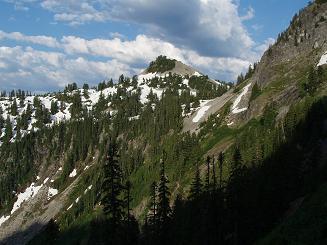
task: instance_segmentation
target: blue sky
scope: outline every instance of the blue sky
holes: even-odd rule
[[[244,72],[250,64],[258,60],[266,48],[273,42],[277,35],[287,27],[292,16],[300,9],[307,5],[307,1],[297,0],[159,0],[0,0],[0,90],[7,90],[20,88],[33,91],[54,91],[62,89],[64,85],[71,82],[96,84],[105,79],[116,78],[122,73],[130,76],[139,73],[152,59],[161,54],[178,59],[217,79],[233,81],[240,72]]]

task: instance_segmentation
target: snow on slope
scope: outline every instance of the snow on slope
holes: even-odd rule
[[[156,94],[159,99],[161,98],[162,94],[164,91],[164,89],[154,88],[148,86],[147,81],[148,81],[156,77],[161,78],[159,77],[163,78],[167,76],[166,75],[162,75],[159,73],[146,73],[148,74],[139,75],[138,78],[138,87],[141,88],[141,93],[140,100],[142,104],[146,103],[148,101],[147,97],[150,93],[150,92],[152,88],[153,93]]]
[[[327,64],[327,52],[325,52],[321,57],[321,58],[318,64],[317,65],[317,66],[321,66]]]
[[[73,170],[69,175],[70,178],[72,178],[76,176],[77,174],[77,173],[76,169],[73,169]]]
[[[195,123],[199,122],[206,112],[207,111],[209,110],[211,106],[210,105],[206,105],[207,103],[211,101],[212,100],[204,100],[206,101],[201,101],[200,108],[197,112],[196,116],[191,120]]]
[[[0,226],[7,220],[9,219],[12,214],[20,208],[23,203],[36,195],[43,185],[42,183],[40,186],[36,186],[34,182],[23,192],[18,194],[16,202],[15,202],[11,211],[10,215],[6,216],[2,216],[0,219]]]
[[[249,89],[251,85],[251,83],[250,83],[244,87],[242,91],[239,95],[234,102],[232,106],[232,113],[235,114],[242,112],[247,110],[247,107],[242,108],[238,108],[239,103],[240,103],[243,96],[247,94]]]
[[[13,129],[12,135],[14,136],[10,140],[10,142],[15,142],[17,134],[16,129],[17,122],[21,115],[26,112],[29,104],[32,111],[32,114],[26,129],[20,129],[21,137],[23,137],[33,131],[38,131],[36,115],[36,108],[34,108],[34,101],[36,97],[40,100],[41,104],[51,112],[51,104],[55,102],[59,107],[63,106],[63,108],[53,115],[50,115],[50,122],[44,126],[50,127],[61,122],[70,120],[71,116],[70,109],[73,104],[59,100],[57,94],[53,93],[54,94],[49,94],[36,96],[32,95],[25,97],[24,101],[22,101],[17,97],[9,98],[11,97],[0,97],[0,106],[2,110],[2,115],[3,119],[9,118]],[[147,98],[151,91],[160,99],[164,92],[163,84],[165,86],[166,81],[156,87],[151,84],[153,78],[159,78],[163,79],[171,75],[168,71],[167,73],[148,73],[139,75],[137,81],[137,86],[132,85],[126,88],[130,93],[136,93],[139,88],[141,92],[140,97],[140,101],[143,105],[148,102]],[[80,89],[70,92],[66,92],[66,96],[71,96],[75,93],[80,93],[82,104],[90,111],[98,102],[101,95],[105,98],[116,93],[121,84],[116,84],[112,87],[108,87],[99,91],[95,89]],[[189,88],[192,96],[197,96],[197,91],[189,87],[189,76],[203,76],[202,74],[189,68],[192,72],[186,75],[179,75],[182,77],[182,81],[180,85],[179,93],[181,94],[185,86]],[[11,115],[11,108],[15,99],[17,103],[17,109],[18,115],[16,116]],[[5,124],[2,129],[0,127],[0,147],[2,144],[1,138],[5,136]],[[207,110],[210,108],[202,108],[199,115],[199,118],[202,112]],[[219,82],[209,79],[216,83],[220,84]],[[130,120],[138,119],[136,118],[130,118]],[[177,76],[179,74],[177,70],[176,72]]]
[[[48,195],[47,200],[49,200],[54,196],[58,194],[58,190],[53,188],[49,187],[48,191]]]

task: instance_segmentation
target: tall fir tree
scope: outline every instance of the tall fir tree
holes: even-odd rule
[[[158,192],[158,229],[159,229],[158,233],[161,244],[166,244],[167,240],[166,236],[168,231],[170,218],[171,210],[169,203],[170,198],[170,194],[168,186],[169,181],[168,180],[165,173],[165,161],[161,159],[160,183],[159,181]]]
[[[192,200],[196,200],[201,195],[202,191],[202,184],[200,174],[199,166],[197,164],[195,174],[192,182],[190,192],[189,199]]]
[[[109,222],[112,229],[116,229],[121,224],[123,217],[123,201],[121,198],[121,194],[123,190],[123,186],[121,182],[122,178],[122,174],[120,166],[118,159],[119,158],[118,151],[118,147],[116,142],[111,141],[109,145],[107,157],[106,161],[104,165],[104,180],[102,185],[102,189],[104,194],[102,200],[103,206],[103,210]],[[111,231],[114,232],[115,230]]]
[[[209,192],[210,190],[210,160],[211,162],[210,156],[207,156],[206,163],[206,172],[205,187],[206,191]]]
[[[223,178],[223,168],[224,158],[224,154],[225,153],[221,152],[220,151],[218,159],[219,163],[219,188],[222,188]]]

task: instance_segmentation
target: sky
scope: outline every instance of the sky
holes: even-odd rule
[[[294,14],[307,5],[307,0],[139,0],[0,0],[0,90],[21,89],[36,92],[59,91],[68,83],[76,82],[80,85],[86,82],[92,85],[111,78],[115,80],[122,74],[130,76],[140,73],[153,60],[159,55],[180,60],[214,79],[234,81],[241,72],[245,72],[250,64],[259,60],[263,53],[281,31],[285,30]]]

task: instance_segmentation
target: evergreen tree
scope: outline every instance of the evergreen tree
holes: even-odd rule
[[[316,72],[314,67],[311,67],[309,72],[307,84],[307,90],[310,95],[314,95],[312,94],[316,91],[317,85],[317,77]]]
[[[195,175],[192,182],[190,192],[189,199],[192,200],[196,200],[201,195],[202,191],[202,184],[200,175],[200,171],[198,165],[196,167]]]
[[[18,108],[16,98],[13,100],[13,102],[11,106],[11,115],[16,116],[17,116],[18,112]]]
[[[150,214],[149,221],[152,228],[152,230],[156,231],[157,229],[157,186],[156,182],[153,182],[151,185],[150,202]]]
[[[131,200],[132,202],[131,197],[131,182],[128,180],[125,185],[125,198],[126,210],[127,217],[126,219],[129,226],[131,219]]]
[[[88,90],[89,90],[89,86],[86,82],[83,86],[83,97],[84,95],[85,99],[89,99],[89,95]]]
[[[121,182],[122,174],[118,160],[119,155],[118,154],[118,147],[116,142],[110,142],[108,151],[107,160],[104,165],[104,179],[103,183],[102,188],[104,194],[102,200],[103,206],[104,206],[103,210],[109,221],[112,229],[116,229],[118,225],[120,225],[122,221],[123,217],[123,202],[121,199],[121,193],[123,189],[123,186]]]
[[[82,103],[80,95],[78,92],[75,92],[73,96],[73,103],[70,108],[70,111],[72,118],[79,118],[82,114]]]
[[[6,127],[5,126],[5,131],[4,142],[8,143],[13,136],[13,131],[12,124],[10,120],[10,117],[8,116],[5,123]]]
[[[168,180],[165,174],[165,164],[164,160],[161,160],[160,183],[159,181],[158,192],[158,227],[159,231],[158,233],[161,244],[166,244],[166,241],[167,237],[166,237],[169,225],[169,221],[171,212],[170,206],[169,204],[170,194],[168,186]]]
[[[206,169],[207,167],[206,171],[205,187],[206,191],[209,192],[210,190],[210,162],[211,160],[209,156],[207,156],[206,163]]]
[[[216,190],[217,186],[217,182],[216,171],[215,158],[216,157],[212,156],[212,177],[213,181],[212,186],[213,184],[213,190]]]
[[[52,115],[54,115],[59,112],[58,104],[57,101],[52,100],[51,103],[51,109],[50,110]]]
[[[221,152],[220,151],[218,159],[219,163],[219,188],[222,188],[222,184],[223,180],[222,181],[223,166],[224,158],[224,154],[225,153]]]
[[[4,127],[4,123],[3,112],[1,105],[0,107],[0,130]]]

